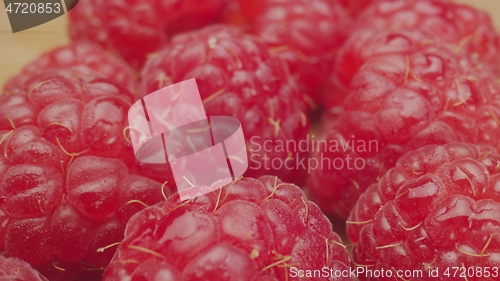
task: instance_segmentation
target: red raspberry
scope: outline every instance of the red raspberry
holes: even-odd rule
[[[411,152],[400,158],[395,167],[382,177],[378,183],[372,185],[360,198],[352,212],[348,222],[348,237],[354,243],[353,254],[355,262],[372,270],[421,270],[423,274],[418,280],[436,280],[436,277],[429,276],[429,269],[439,270],[440,280],[458,280],[464,278],[454,274],[453,267],[462,267],[468,272],[466,280],[498,280],[494,273],[480,275],[479,271],[490,267],[487,271],[498,270],[500,255],[500,177],[498,168],[500,164],[500,156],[493,150],[463,143],[453,143],[440,146],[436,145],[427,146]],[[360,280],[376,280],[365,276],[359,276]],[[394,278],[378,278],[377,280],[397,280]],[[472,271],[477,266],[478,271]],[[450,275],[446,277],[447,270]]]
[[[143,94],[148,94],[162,87],[195,77],[208,116],[234,116],[241,121],[249,150],[249,163],[248,176],[258,176],[270,173],[274,174],[285,180],[299,184],[304,180],[305,167],[298,162],[305,157],[305,152],[292,144],[306,138],[309,126],[306,110],[297,87],[281,61],[270,56],[266,46],[252,36],[240,33],[234,26],[214,25],[197,31],[178,35],[170,43],[148,62],[143,70]],[[287,146],[287,141],[293,143]]]
[[[323,132],[322,138],[326,139],[326,145],[315,143],[315,158],[320,165],[311,168],[310,185],[311,195],[325,211],[335,213],[345,218],[361,193],[396,163],[397,159],[404,153],[428,144],[442,144],[456,141],[486,144],[498,147],[500,106],[499,90],[494,78],[491,74],[472,69],[463,58],[451,52],[436,39],[422,41],[422,34],[418,32],[382,32],[374,38],[374,42],[388,42],[378,55],[368,58],[354,78],[351,86],[351,90],[336,121],[332,122],[333,128]]]
[[[470,6],[449,1],[437,0],[423,0],[393,1],[378,1],[373,5],[366,9],[363,14],[359,16],[358,20],[354,27],[355,30],[361,30],[369,28],[373,28],[381,30],[401,30],[418,29],[433,34],[442,39],[445,43],[450,44],[450,48],[457,53],[464,53],[482,62],[493,62],[497,60],[500,46],[500,40],[490,17],[487,13],[482,12]]]
[[[233,25],[234,26],[238,26],[241,30],[246,31],[251,30],[251,24],[242,11],[238,0],[226,0],[219,20],[217,21],[223,24]]]
[[[0,280],[4,280],[7,281],[11,280],[30,281],[46,281],[48,280],[35,270],[28,264],[22,260],[11,258],[7,258],[1,255],[0,256]]]
[[[197,29],[214,22],[217,17],[220,16],[221,12],[226,1],[224,0],[183,0],[181,14],[179,14],[179,11],[173,11],[176,13],[174,20],[168,22],[166,26],[167,34],[171,35],[177,33]]]
[[[69,32],[72,40],[89,40],[98,43],[106,48],[117,52],[135,67],[140,67],[148,54],[156,51],[161,45],[165,43],[169,35],[179,32],[203,26],[212,22],[219,13],[222,7],[223,0],[174,0],[170,1],[154,0],[150,1],[132,0],[117,0],[113,1],[91,0],[81,1],[69,14],[70,18]]]
[[[316,103],[319,101],[319,93],[324,83],[331,73],[335,58],[339,48],[345,42],[350,23],[346,13],[339,4],[325,0],[303,0],[281,1],[272,0],[267,3],[260,14],[255,18],[253,33],[260,37],[270,48],[272,54],[286,61],[292,74],[297,80],[305,93]]]
[[[261,14],[265,9],[265,8],[269,3],[273,2],[278,3],[276,2],[286,3],[287,0],[263,0],[259,1],[255,0],[237,0],[241,9],[242,13],[246,16],[246,18],[253,22],[257,16]]]
[[[396,52],[401,52],[400,48],[405,48],[405,42],[395,37],[388,42],[380,41],[379,37],[373,38],[374,34],[378,33],[382,30],[405,30],[418,29],[423,32],[434,35],[444,41],[452,51],[460,53],[464,52],[476,63],[482,61],[491,62],[496,59],[500,42],[488,15],[478,11],[468,6],[456,4],[444,0],[404,1],[389,1],[385,0],[371,6],[360,18],[354,28],[356,30],[352,36],[340,50],[331,83],[323,102],[328,107],[336,106],[342,102],[354,75],[363,64],[365,60],[381,53]],[[427,39],[422,38],[421,42],[425,43]]]
[[[215,191],[188,201],[181,202],[177,195],[171,196],[169,200],[144,210],[132,218],[127,227],[125,237],[112,261],[105,271],[104,280],[154,280],[160,276],[168,280],[205,280],[209,281],[244,280],[258,281],[263,280],[313,280],[310,278],[291,278],[296,270],[321,269],[326,266],[334,270],[346,270],[349,266],[348,254],[338,235],[333,232],[330,223],[315,204],[305,199],[305,195],[297,186],[283,183],[275,177],[265,176],[258,179],[246,178],[240,179]],[[333,280],[316,276],[315,280]],[[347,277],[335,280],[354,280]]]
[[[415,1],[413,0],[328,0],[331,1],[337,1],[343,6],[346,11],[351,17],[356,19],[362,15],[365,10],[366,9],[376,3],[384,1]],[[448,0],[437,0],[440,1],[450,1]]]
[[[21,73],[10,79],[4,87],[4,92],[9,93],[17,90],[23,86],[32,76],[40,74],[46,71],[63,68],[67,71],[76,72],[89,76],[93,76],[108,79],[127,89],[134,90],[137,74],[126,62],[119,58],[105,52],[103,49],[96,45],[88,43],[80,43],[60,47],[44,54],[24,68]]]
[[[354,31],[352,36],[340,50],[338,56],[334,72],[330,80],[330,84],[322,101],[327,107],[338,106],[343,100],[353,77],[367,59],[382,53],[399,52],[406,48],[405,41],[398,38],[393,38],[388,42],[380,41],[380,37],[373,38],[374,34],[389,30],[397,32],[416,29],[440,39],[455,53],[464,54],[475,64],[492,63],[498,60],[500,45],[500,39],[488,15],[471,7],[443,0],[430,0],[390,1],[384,0],[376,3],[365,11],[354,26]],[[424,43],[429,40],[422,38],[420,43]]]
[[[52,280],[71,280],[83,268],[100,268],[106,266],[114,252],[97,253],[97,249],[122,239],[125,224],[134,213],[163,199],[162,192],[169,193],[168,186],[163,192],[161,183],[128,172],[134,168],[135,158],[129,142],[126,129],[128,125],[127,112],[133,101],[132,95],[126,90],[106,80],[80,76],[67,69],[59,69],[54,72],[47,71],[30,79],[14,94],[0,97],[0,211],[0,250],[12,257],[23,259],[39,269],[43,274]]]
[[[340,49],[337,58],[333,73],[330,79],[326,94],[322,96],[323,105],[327,108],[339,107],[342,103],[350,91],[350,86],[353,78],[360,70],[367,60],[374,58],[380,55],[398,54],[411,52],[416,47],[413,45],[420,46],[434,42],[434,36],[418,30],[404,31],[394,31],[393,34],[375,29],[364,29],[353,33],[350,37]]]
[[[352,15],[352,17],[356,18],[370,5],[379,0],[334,0],[339,2],[346,10],[348,14]]]

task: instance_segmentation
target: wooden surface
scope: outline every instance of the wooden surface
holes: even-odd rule
[[[21,68],[42,53],[62,44],[69,42],[66,33],[66,15],[45,24],[19,33],[13,34],[10,29],[3,3],[0,4],[0,89],[8,78],[20,71]],[[500,31],[500,0],[455,0],[458,2],[469,3],[482,9],[488,11],[494,20],[497,27]]]

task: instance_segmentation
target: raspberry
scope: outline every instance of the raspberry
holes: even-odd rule
[[[242,13],[244,14],[246,18],[253,22],[258,15],[259,15],[264,11],[266,6],[270,3],[275,2],[281,2],[283,3],[287,1],[285,0],[265,0],[259,1],[249,0],[251,1],[243,0],[237,0],[241,9]]]
[[[107,79],[113,81],[121,86],[131,90],[135,89],[135,82],[137,75],[133,69],[125,62],[119,58],[107,53],[97,45],[88,43],[78,43],[57,48],[41,56],[23,69],[21,73],[9,80],[4,87],[4,91],[8,93],[16,90],[22,87],[32,76],[40,74],[46,71],[62,68],[72,72],[78,72],[88,76],[93,76]]]
[[[397,159],[404,153],[428,144],[443,144],[456,141],[485,144],[498,147],[498,119],[500,108],[499,90],[494,78],[490,73],[472,68],[464,58],[453,53],[436,39],[422,41],[422,32],[381,32],[371,42],[387,42],[385,46],[378,49],[381,53],[367,59],[354,78],[349,92],[337,121],[332,122],[333,127],[323,132],[322,138],[327,142],[315,150],[314,158],[320,163],[311,173],[309,186],[311,195],[326,212],[333,212],[345,218],[361,193],[396,163]]]
[[[350,215],[347,228],[350,241],[354,243],[353,256],[356,263],[364,265],[373,270],[422,270],[423,274],[418,280],[426,281],[437,279],[429,275],[429,269],[438,270],[442,280],[459,280],[459,274],[454,276],[453,267],[472,268],[467,275],[467,280],[498,280],[491,275],[482,275],[471,270],[497,267],[500,259],[500,192],[498,188],[500,181],[498,170],[500,163],[500,157],[494,149],[460,143],[451,143],[441,146],[435,145],[425,146],[402,156],[393,169],[383,176],[379,182],[371,185],[361,197]],[[359,276],[361,280],[374,280],[364,276]],[[380,278],[379,280],[396,280],[393,278]],[[449,274],[446,278],[446,269]]]
[[[338,1],[346,10],[348,14],[352,15],[352,17],[356,18],[369,6],[373,3],[379,1],[377,0],[338,0]]]
[[[230,25],[237,26],[243,31],[247,31],[251,29],[251,24],[242,11],[238,0],[226,0],[220,18],[217,22]]]
[[[28,264],[23,261],[17,259],[11,258],[7,258],[1,255],[0,256],[0,280],[11,280],[34,281],[44,281],[48,280],[35,270]]]
[[[481,62],[496,62],[500,46],[499,37],[493,25],[489,15],[470,6],[456,3],[452,1],[434,0],[424,0],[396,1],[378,1],[373,5],[366,9],[363,14],[359,16],[358,20],[354,27],[355,30],[361,30],[369,28],[373,28],[381,30],[401,30],[418,29],[433,34],[442,39],[445,43],[450,44],[452,49],[458,53],[463,53],[467,54]]]
[[[134,66],[140,68],[149,53],[155,52],[158,48],[166,42],[169,35],[179,32],[203,26],[212,22],[222,9],[223,0],[177,0],[169,1],[155,0],[146,2],[138,0],[122,0],[112,1],[89,0],[80,2],[69,14],[70,18],[69,32],[72,40],[89,40],[95,42],[108,49],[114,50]]]
[[[168,34],[173,34],[197,29],[206,25],[213,23],[217,17],[221,14],[223,8],[226,1],[224,0],[192,0],[188,1],[184,0],[182,4],[183,5],[182,14],[177,14],[174,21],[169,22],[166,26],[166,30]]]
[[[128,125],[127,113],[133,101],[132,95],[126,90],[107,80],[81,75],[70,68],[44,72],[30,79],[12,94],[0,97],[0,206],[0,251],[11,257],[19,258],[31,264],[51,280],[71,280],[83,269],[96,269],[106,266],[114,251],[99,253],[97,249],[122,239],[126,222],[136,212],[157,202],[170,192],[168,187],[163,188],[161,183],[130,172],[135,170],[135,159],[126,129]]]
[[[248,176],[258,176],[271,173],[285,180],[299,184],[304,180],[305,169],[298,162],[305,157],[305,151],[294,148],[287,149],[287,142],[296,142],[306,138],[309,127],[307,112],[297,87],[281,61],[270,56],[266,46],[252,36],[242,34],[234,27],[222,25],[214,25],[197,31],[178,35],[164,48],[154,58],[150,59],[143,70],[143,94],[149,94],[165,86],[192,78],[196,79],[207,114],[214,116],[232,116],[238,118],[241,122],[249,150],[249,163]]]
[[[348,254],[338,235],[333,232],[330,223],[315,204],[305,199],[304,193],[295,185],[283,183],[273,176],[265,176],[258,179],[243,178],[212,192],[188,201],[181,202],[177,195],[170,196],[169,200],[144,210],[132,218],[127,227],[125,237],[112,261],[105,271],[104,280],[156,280],[160,275],[167,280],[253,280],[311,280],[311,278],[290,278],[291,274],[297,270],[318,269],[326,266],[334,270],[346,270],[349,266]],[[324,277],[316,276],[315,280],[333,280]],[[346,277],[334,280],[354,280]]]
[[[411,49],[427,43],[431,43],[435,40],[433,35],[418,30],[404,31],[395,31],[393,34],[375,29],[364,29],[353,33],[350,37],[340,49],[337,58],[333,73],[330,79],[326,94],[322,96],[322,102],[326,108],[339,107],[349,93],[351,83],[353,78],[360,70],[367,60],[374,58],[380,55],[398,54],[411,52]]]
[[[290,72],[299,82],[302,89],[316,104],[319,100],[319,93],[324,83],[330,75],[338,50],[347,37],[350,22],[347,15],[339,4],[325,0],[315,0],[311,1],[301,0],[294,0],[290,1],[268,1],[263,10],[255,19],[253,32],[263,40],[270,48],[271,53],[287,62]]]
[[[405,41],[398,38],[390,38],[389,42],[381,41],[380,37],[372,38],[378,33],[388,30],[398,32],[417,29],[422,32],[440,39],[454,52],[466,55],[474,64],[491,63],[496,62],[500,45],[500,40],[488,15],[471,7],[443,0],[404,1],[384,0],[370,6],[359,18],[354,27],[353,34],[339,52],[334,70],[322,102],[328,107],[337,106],[342,102],[347,92],[353,77],[366,60],[379,54],[393,52],[397,53],[406,48]],[[422,37],[421,42],[428,40]],[[415,37],[415,42],[419,41]]]
[[[371,6],[376,5],[375,2],[376,3],[384,1],[386,2],[391,1],[397,2],[395,1],[403,1],[401,0],[329,0],[332,1],[337,1],[343,6],[346,11],[352,18],[356,19],[361,16],[366,9]],[[448,0],[436,0],[439,1],[450,1]],[[405,1],[409,1],[407,0],[402,0]],[[413,0],[408,0],[411,1],[415,1]]]

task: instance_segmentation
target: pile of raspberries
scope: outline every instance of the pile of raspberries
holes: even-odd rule
[[[500,280],[500,38],[489,15],[474,8],[446,0],[84,0],[69,12],[68,30],[72,43],[43,54],[0,88],[0,280],[39,281],[273,281],[306,280],[377,281]],[[143,163],[136,159],[131,141],[128,110],[136,101],[157,90],[195,77],[207,115],[236,117],[242,124],[249,160],[247,173],[229,184],[216,183],[214,191],[186,200],[180,200],[170,165]]]

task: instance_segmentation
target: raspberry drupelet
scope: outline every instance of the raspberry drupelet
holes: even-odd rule
[[[10,281],[11,280],[34,281],[47,281],[47,279],[34,269],[27,263],[21,260],[13,258],[8,258],[0,255],[0,280]]]
[[[343,6],[347,13],[353,17],[353,18],[357,18],[363,11],[373,3],[379,1],[377,0],[338,0],[339,3]],[[336,0],[329,0],[332,1],[338,1]]]

